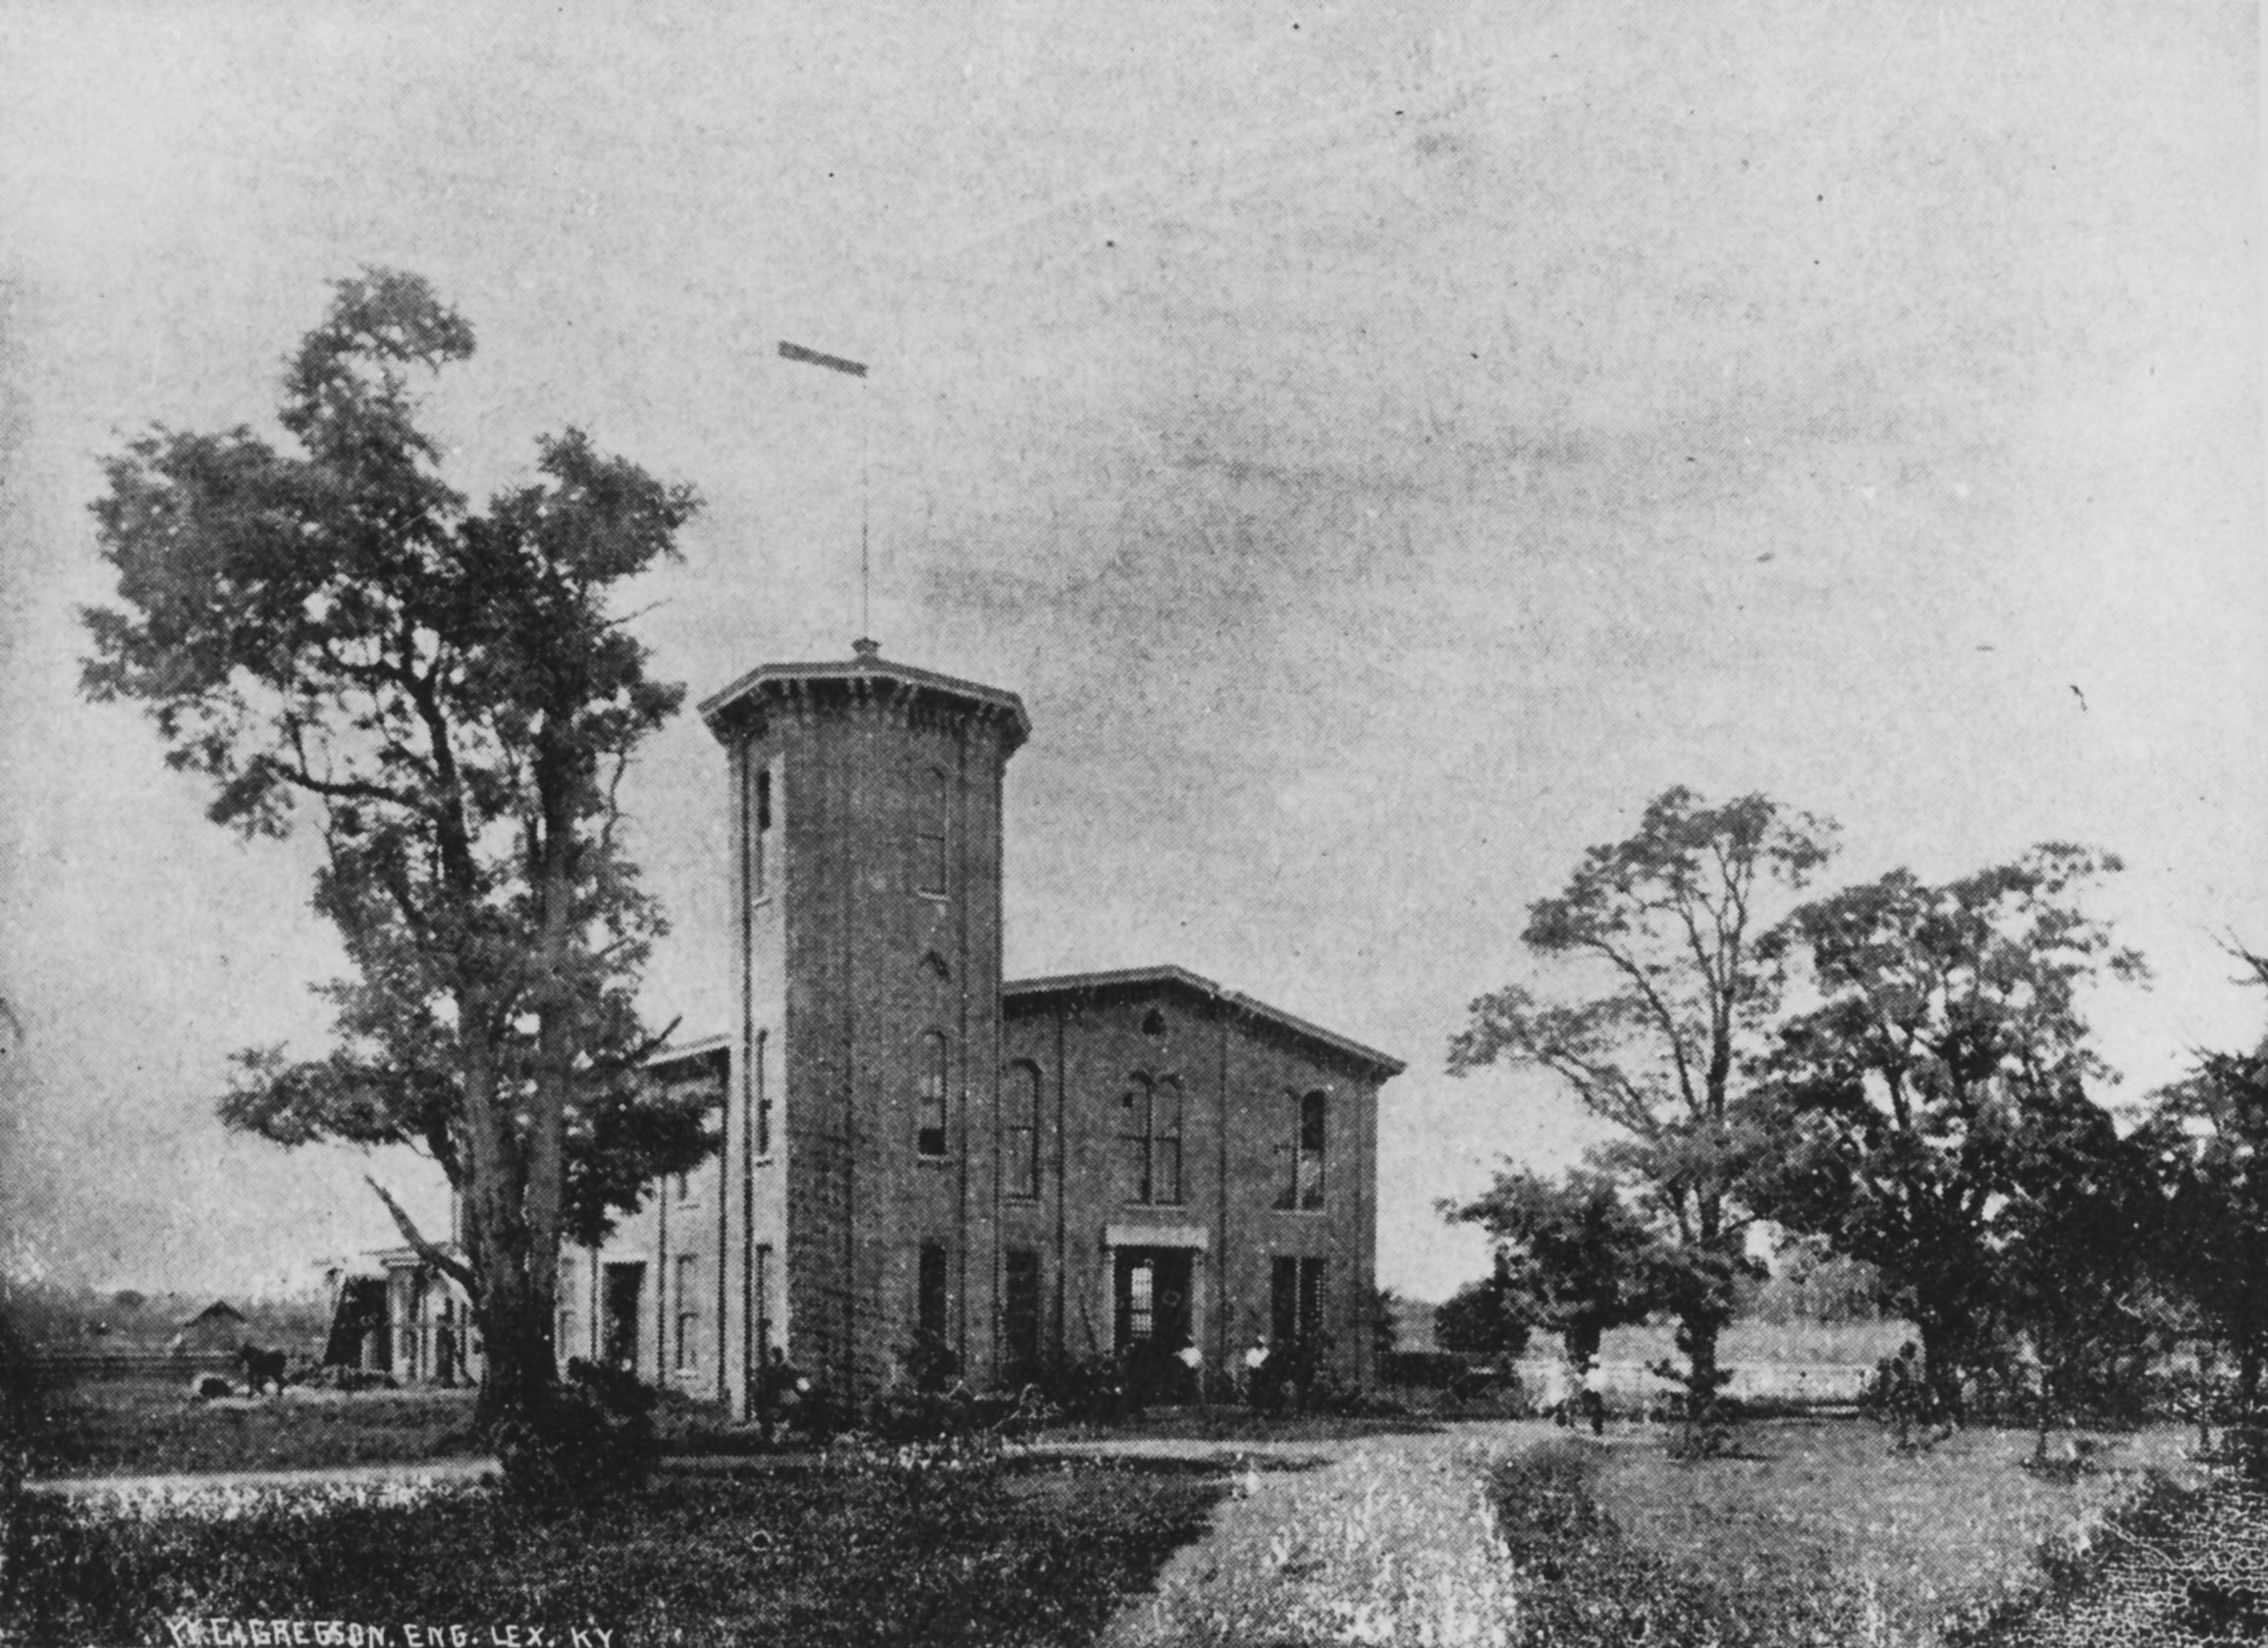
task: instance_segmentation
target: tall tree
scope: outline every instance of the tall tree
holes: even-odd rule
[[[1550,1000],[1518,983],[1477,999],[1449,1056],[1453,1075],[1500,1062],[1548,1070],[1623,1137],[1596,1156],[1598,1166],[1642,1188],[1676,1268],[1661,1278],[1677,1317],[1689,1417],[1697,1427],[1708,1420],[1721,1383],[1716,1349],[1744,1263],[1745,1216],[1735,1197],[1746,1145],[1733,1113],[1743,1055],[1759,1042],[1777,1003],[1777,974],[1757,956],[1756,939],[1830,856],[1834,825],[1752,794],[1713,807],[1681,786],[1656,797],[1627,840],[1591,848],[1561,893],[1532,904],[1522,942],[1585,993]]]
[[[2143,1137],[2156,1155],[2168,1203],[2158,1264],[2170,1285],[2198,1310],[2237,1368],[2239,1416],[2245,1424],[2259,1423],[2263,1369],[2268,1366],[2268,1040],[2244,1054],[2201,1054],[2192,1075],[2161,1091]],[[2238,950],[2256,982],[2268,986],[2268,956]]]
[[[1764,1067],[1753,1113],[1775,1146],[1758,1157],[1746,1192],[1761,1212],[1877,1268],[1886,1302],[1917,1324],[1937,1395],[1958,1413],[1963,1373],[1989,1363],[2009,1298],[2009,1247],[2032,1213],[2044,1152],[2095,1137],[2083,1124],[2086,1087],[2111,1075],[2088,1045],[2080,995],[2098,978],[2141,979],[2143,964],[2077,906],[2081,889],[2120,867],[2116,858],[2070,845],[2042,844],[2014,862],[1936,886],[1903,870],[1811,902],[1788,917],[1768,947],[1809,976],[1817,1004],[1788,1024]]]
[[[2164,1206],[2143,1137],[2121,1135],[2111,1115],[2074,1084],[2031,1108],[2020,1137],[2015,1193],[2004,1211],[2007,1243],[1999,1255],[2000,1306],[2008,1333],[2028,1343],[2037,1358],[2039,1450],[2044,1456],[2048,1424],[2091,1414],[2124,1421],[2140,1417],[2150,1361],[2170,1318],[2150,1263],[2161,1243]]]
[[[245,1052],[222,1119],[287,1145],[325,1140],[420,1147],[446,1172],[460,1205],[461,1254],[429,1238],[373,1179],[403,1234],[428,1262],[464,1283],[486,1353],[482,1417],[541,1416],[557,1384],[551,1339],[560,1236],[594,1237],[655,1173],[689,1167],[706,1147],[699,1106],[643,1090],[635,1071],[654,1045],[633,1003],[634,983],[662,922],[621,841],[619,788],[634,749],[679,706],[683,688],[648,678],[646,651],[609,607],[615,588],[667,555],[696,500],[569,432],[538,442],[537,479],[475,510],[438,475],[439,448],[417,425],[413,384],[473,353],[471,329],[416,276],[376,269],[338,284],[329,313],[290,359],[278,420],[291,443],[280,448],[243,427],[213,435],[154,429],[107,463],[108,489],[92,507],[124,607],[83,612],[94,647],[82,678],[89,697],[140,702],[164,738],[168,763],[213,783],[212,820],[254,838],[312,820],[326,848],[313,902],[341,934],[353,976],[328,985],[339,1039],[325,1056],[293,1062],[274,1049]]]
[[[1523,1170],[1507,1170],[1483,1196],[1465,1204],[1444,1203],[1441,1210],[1451,1221],[1481,1224],[1496,1244],[1492,1277],[1469,1286],[1450,1305],[1473,1295],[1465,1312],[1485,1322],[1487,1310],[1519,1325],[1522,1344],[1532,1324],[1559,1334],[1567,1359],[1580,1365],[1597,1355],[1605,1331],[1646,1320],[1663,1302],[1664,1272],[1677,1268],[1675,1254],[1626,1202],[1612,1177],[1578,1169],[1556,1183]]]

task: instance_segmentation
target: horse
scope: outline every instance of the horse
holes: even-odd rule
[[[247,1342],[241,1346],[237,1356],[244,1369],[247,1394],[258,1394],[264,1385],[280,1396],[283,1392],[288,1356],[286,1351],[257,1348]]]

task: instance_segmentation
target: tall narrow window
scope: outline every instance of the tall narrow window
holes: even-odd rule
[[[1322,1334],[1324,1318],[1326,1261],[1323,1257],[1278,1255],[1271,1264],[1271,1342],[1280,1347],[1313,1347]]]
[[[946,1155],[947,1122],[947,1045],[943,1033],[932,1031],[922,1037],[919,1048],[919,1086],[917,1097],[917,1149],[922,1156],[941,1157]]]
[[[747,824],[749,895],[753,901],[770,896],[771,883],[777,873],[774,832],[774,774],[770,766],[752,766]]]
[[[1009,1249],[1005,1254],[1003,1328],[1010,1380],[1018,1382],[1036,1377],[1040,1365],[1042,1278],[1040,1255],[1034,1249]]]
[[[755,1100],[754,1105],[754,1145],[757,1156],[769,1156],[772,1152],[772,1112],[774,1100],[771,1078],[770,1035],[768,1031],[761,1031],[757,1034],[754,1066]]]
[[[1182,1197],[1182,1094],[1178,1079],[1168,1076],[1158,1080],[1138,1071],[1121,1096],[1120,1176],[1122,1200],[1147,1203],[1178,1203]]]
[[[920,775],[913,844],[915,890],[925,894],[943,896],[948,891],[950,786],[948,775],[943,771],[931,770]]]
[[[1161,1080],[1154,1092],[1152,1109],[1151,1181],[1152,1200],[1174,1205],[1182,1202],[1182,1151],[1183,1096],[1179,1081],[1169,1076]]]
[[[1119,1195],[1122,1201],[1145,1202],[1151,1201],[1150,1145],[1154,1085],[1147,1075],[1136,1073],[1122,1093],[1119,1139]]]
[[[768,1363],[770,1358],[770,1348],[775,1343],[773,1321],[773,1269],[774,1248],[769,1244],[761,1244],[756,1247],[753,1282],[754,1302],[753,1316],[758,1356]]]
[[[1043,1080],[1036,1066],[1020,1063],[1009,1068],[1003,1084],[1003,1100],[1006,1110],[1004,1174],[1006,1195],[1023,1197],[1037,1196],[1040,1187],[1040,1149]]]
[[[1317,1090],[1296,1099],[1294,1133],[1287,1146],[1279,1145],[1282,1170],[1274,1205],[1280,1209],[1321,1210],[1324,1205],[1324,1170],[1327,1130],[1327,1095]]]
[[[700,1298],[698,1290],[698,1258],[692,1254],[679,1254],[675,1260],[676,1305],[674,1366],[680,1371],[692,1370],[697,1364],[700,1315]]]
[[[563,1257],[559,1263],[556,1285],[557,1314],[555,1349],[562,1357],[571,1354],[573,1347],[572,1332],[576,1279],[575,1268],[572,1259]]]
[[[940,1244],[925,1244],[920,1248],[917,1289],[917,1323],[920,1333],[942,1345],[946,1340],[948,1312],[947,1256],[945,1248]]]

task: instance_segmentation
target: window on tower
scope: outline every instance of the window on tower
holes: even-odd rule
[[[757,765],[751,760],[746,823],[749,897],[757,901],[769,897],[779,870],[776,836],[775,774],[771,765]]]
[[[948,1066],[946,1037],[940,1032],[932,1031],[923,1035],[918,1051],[919,1086],[917,1095],[917,1149],[924,1157],[945,1157],[947,1147],[947,1105],[946,1100]]]
[[[943,770],[930,770],[921,774],[913,845],[915,891],[929,896],[945,896],[949,889],[950,780]]]

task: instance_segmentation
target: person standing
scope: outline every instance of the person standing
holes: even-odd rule
[[[1549,1418],[1556,1424],[1565,1428],[1570,1422],[1570,1383],[1567,1366],[1563,1358],[1555,1356],[1546,1364],[1539,1400],[1539,1413]]]
[[[1594,1435],[1603,1435],[1607,1379],[1603,1362],[1594,1355],[1588,1360],[1583,1379],[1583,1407]]]

